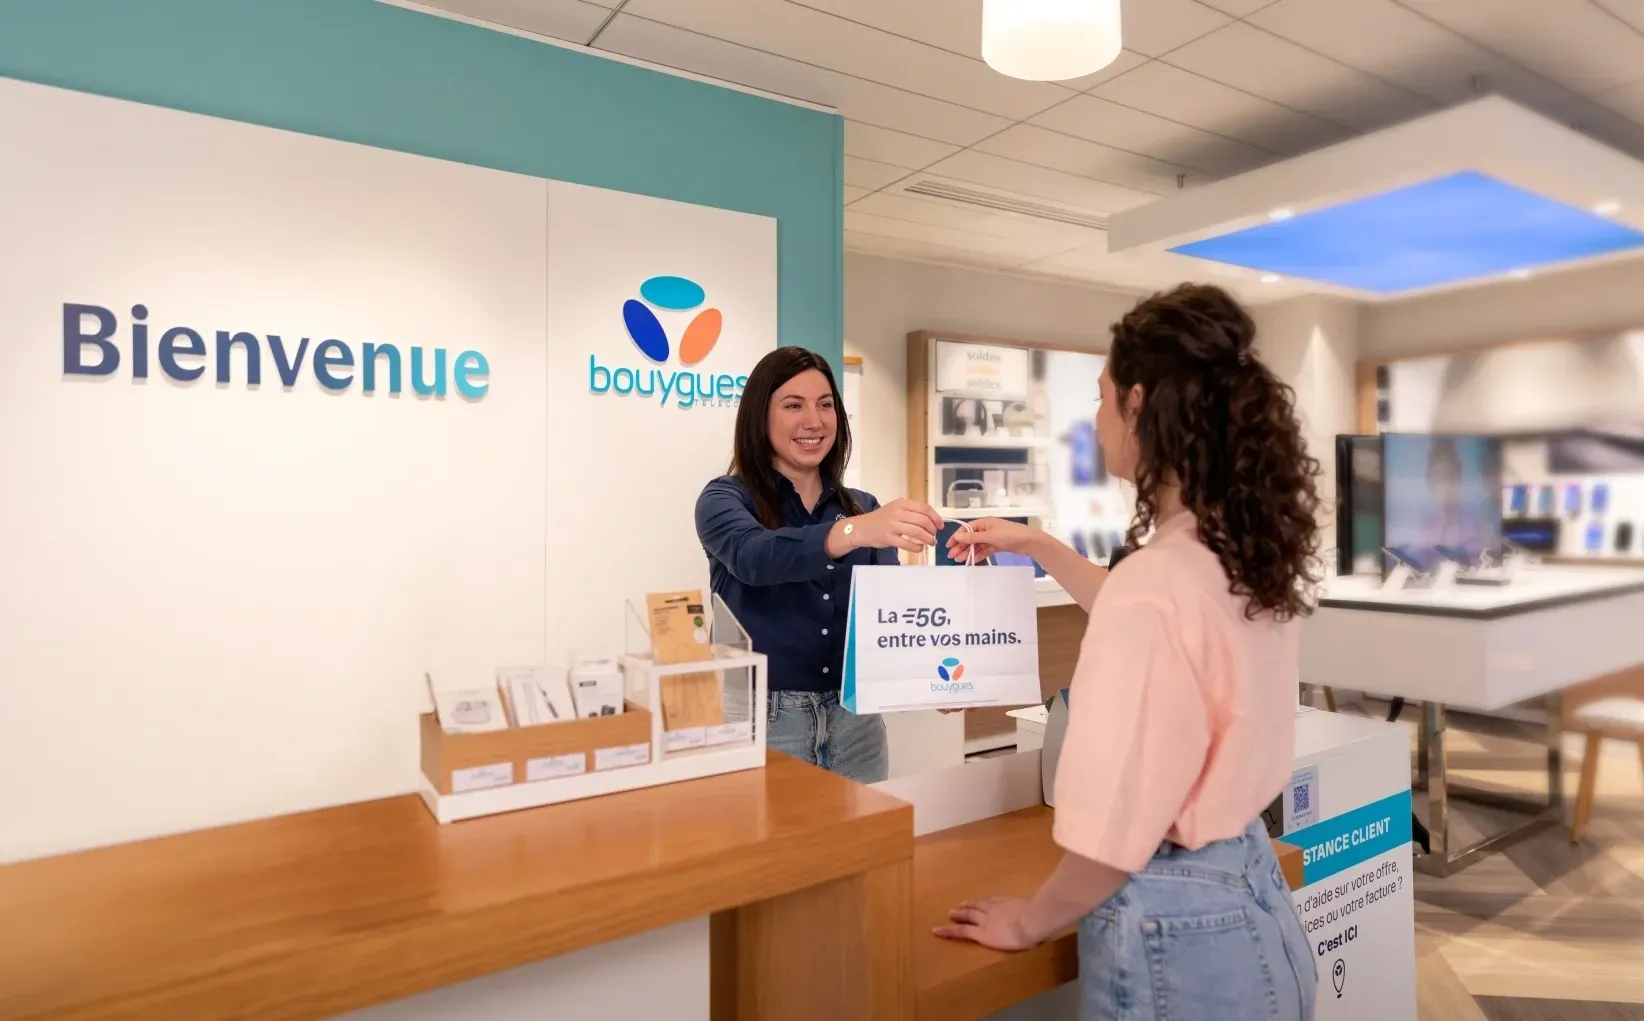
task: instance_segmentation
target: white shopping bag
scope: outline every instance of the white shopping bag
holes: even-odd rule
[[[1038,669],[1037,612],[1032,567],[864,566],[853,568],[841,693],[841,704],[854,714],[990,706],[1022,706],[1041,702]]]

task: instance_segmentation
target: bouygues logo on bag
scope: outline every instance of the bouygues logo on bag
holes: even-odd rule
[[[963,692],[973,690],[973,684],[961,680],[966,670],[961,661],[954,657],[946,657],[937,665],[937,673],[941,682],[933,682],[931,686],[932,691],[941,692]]]
[[[639,297],[626,300],[620,312],[627,337],[651,366],[601,365],[597,355],[589,355],[589,387],[591,394],[653,398],[665,407],[671,402],[679,408],[713,405],[736,406],[748,377],[695,370],[711,354],[720,339],[724,317],[717,307],[702,308],[707,299],[703,286],[682,276],[653,276],[639,286]],[[679,330],[677,345],[671,344],[666,321]],[[670,366],[670,355],[676,355],[681,369]]]

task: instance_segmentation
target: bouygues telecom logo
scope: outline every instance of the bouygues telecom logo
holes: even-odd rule
[[[671,402],[680,409],[701,406],[736,406],[748,377],[699,371],[695,368],[709,357],[720,339],[724,316],[718,308],[707,307],[704,287],[683,276],[653,276],[639,286],[639,297],[626,300],[620,312],[628,339],[650,366],[601,365],[598,355],[590,354],[589,387],[591,394],[655,398],[664,407]],[[669,322],[677,328],[677,345],[670,342]],[[680,369],[670,367],[670,355],[676,355]]]
[[[964,692],[973,690],[973,684],[962,681],[966,669],[957,657],[946,657],[937,665],[937,672],[940,682],[932,682],[931,689],[936,692]]]

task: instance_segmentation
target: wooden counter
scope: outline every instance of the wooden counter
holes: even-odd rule
[[[148,1018],[275,1021],[323,1018],[704,915],[714,915],[714,1017],[900,1019],[911,1013],[912,991],[906,975],[912,808],[895,799],[773,753],[766,768],[440,827],[414,795],[381,800],[0,867],[0,1019]],[[754,942],[798,942],[812,949],[851,945],[855,951],[788,957],[782,976],[764,975]]]
[[[1042,805],[929,834],[915,841],[912,948],[918,1021],[970,1021],[1034,997],[1078,978],[1077,943],[1073,932],[1023,953],[1003,953],[968,943],[938,939],[930,934],[933,927],[946,923],[948,911],[962,901],[992,895],[1030,897],[1051,874],[1063,853],[1052,841],[1053,810]],[[1275,840],[1281,867],[1292,890],[1301,885],[1301,852]]]

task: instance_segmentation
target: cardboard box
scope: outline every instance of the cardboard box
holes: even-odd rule
[[[643,706],[630,702],[620,714],[478,733],[446,733],[432,712],[420,716],[421,762],[423,774],[441,795],[592,772],[605,768],[649,763],[652,714]]]
[[[700,590],[650,594],[647,599],[654,659],[659,666],[712,660],[713,656],[706,609]],[[666,676],[662,678],[660,695],[664,729],[671,731],[700,727],[715,727],[724,724],[723,694],[721,678],[718,672]]]

